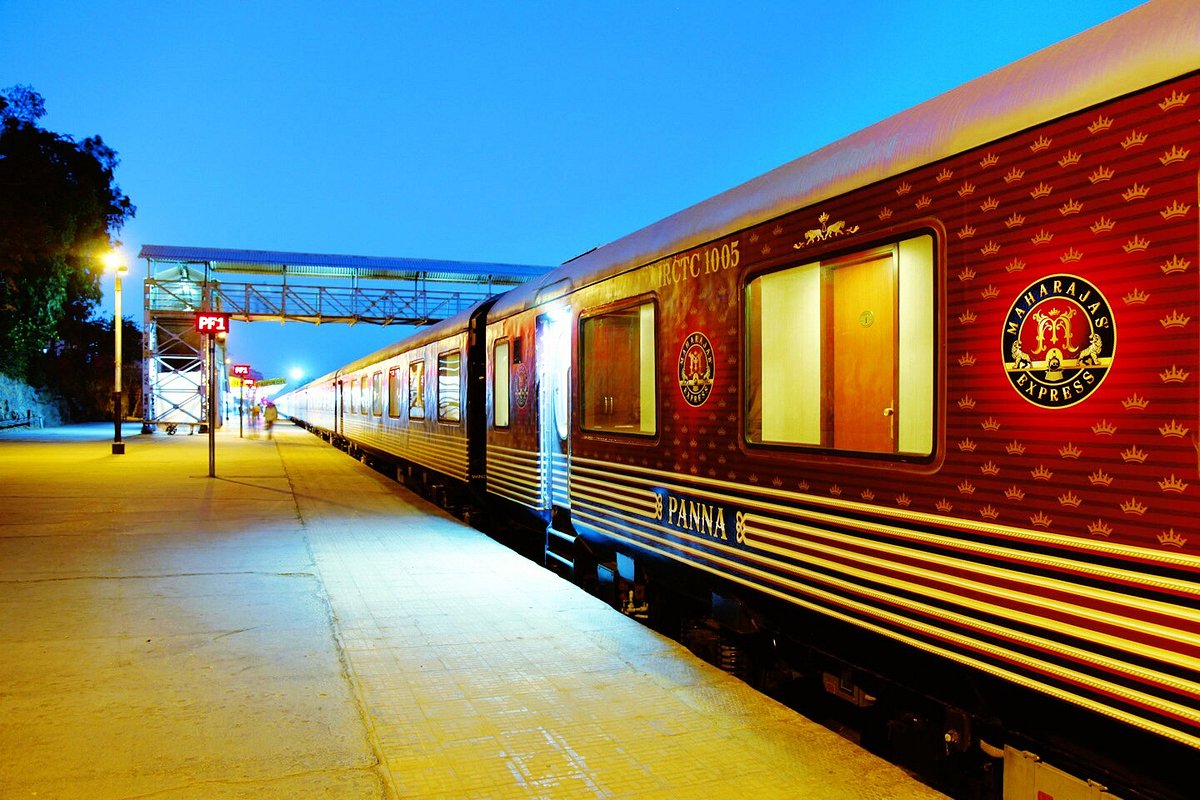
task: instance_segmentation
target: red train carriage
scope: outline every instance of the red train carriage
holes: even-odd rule
[[[546,559],[603,588],[615,572],[619,605],[660,622],[691,600],[705,601],[699,612],[723,621],[726,654],[756,638],[734,635],[768,628],[773,647],[757,651],[756,673],[766,681],[803,671],[887,735],[892,753],[928,767],[1002,755],[1015,782],[1030,748],[1127,796],[1182,796],[1200,757],[1200,546],[1197,456],[1200,356],[1194,327],[1200,313],[1196,159],[1200,152],[1200,8],[1190,3],[1156,2],[596,251],[499,300],[488,316],[488,490],[506,510],[550,521]]]
[[[1200,148],[1200,5],[1157,1],[584,256],[527,286],[324,378],[280,401],[347,449],[400,463],[403,473],[446,505],[487,512],[506,540],[515,523],[536,533],[535,555],[654,625],[688,624],[687,641],[733,671],[859,729],[866,742],[942,781],[958,796],[996,797],[986,777],[1004,771],[1004,797],[1190,797],[1200,757],[1200,471],[1200,376],[1197,160]],[[1039,764],[1031,751],[1079,777]]]

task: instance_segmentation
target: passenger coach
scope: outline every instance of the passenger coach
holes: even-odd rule
[[[334,398],[334,419],[317,424],[348,442],[449,477],[498,530],[531,529],[546,563],[741,675],[859,733],[864,743],[924,773],[957,795],[991,797],[1002,771],[1006,797],[1098,797],[1097,784],[1122,797],[1189,797],[1200,757],[1200,471],[1200,338],[1197,166],[1200,148],[1200,5],[1156,1],[566,264],[546,277],[298,392],[354,390],[371,400],[367,413]],[[459,419],[432,415],[438,401],[423,388],[429,416],[403,434],[390,434],[387,418],[411,401],[391,390],[394,373],[412,398],[415,373],[479,388]]]

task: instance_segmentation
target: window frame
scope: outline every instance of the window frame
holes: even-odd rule
[[[512,405],[511,401],[512,373],[513,364],[512,359],[512,341],[510,337],[506,336],[494,340],[492,346],[492,366],[493,370],[492,379],[492,428],[504,430],[510,428],[512,423]],[[499,368],[499,360],[496,354],[502,344],[506,350],[506,357],[504,383],[504,390],[502,394],[498,386]],[[500,423],[499,404],[502,396],[504,404],[504,423]]]
[[[747,272],[740,280],[742,341],[741,394],[740,410],[742,443],[748,450],[768,452],[805,452],[854,463],[885,462],[889,464],[929,465],[941,459],[942,392],[943,294],[941,274],[945,259],[943,248],[944,233],[928,226],[896,232],[886,238],[843,249],[817,250],[782,264]],[[902,244],[923,238],[929,238],[929,260],[926,278],[928,284],[929,350],[921,356],[928,355],[928,386],[924,389],[928,402],[928,453],[900,451],[901,433],[897,428],[894,450],[888,452],[839,448],[826,441],[825,415],[829,413],[834,382],[822,377],[819,391],[821,406],[819,410],[821,443],[763,441],[760,421],[758,439],[751,437],[751,406],[756,393],[761,393],[762,385],[753,388],[755,359],[752,352],[754,337],[751,285],[762,278],[817,264],[821,293],[817,300],[822,313],[818,325],[820,360],[824,371],[833,336],[832,323],[825,318],[828,307],[826,265],[836,268],[864,262],[887,251],[895,252],[898,264]],[[895,311],[896,367],[893,380],[897,387],[901,384],[902,340],[905,334],[902,318],[903,291],[898,273],[893,300]],[[896,406],[901,399],[897,388]]]
[[[395,419],[401,417],[401,408],[403,404],[403,399],[401,393],[401,389],[403,385],[400,380],[401,366],[391,366],[388,371],[388,400],[387,417]]]
[[[658,382],[661,316],[657,297],[651,293],[647,293],[583,311],[579,315],[576,332],[578,343],[574,360],[577,367],[576,392],[575,396],[580,432],[593,437],[606,437],[615,436],[648,442],[656,441],[660,434],[661,400]],[[650,431],[589,426],[587,411],[584,406],[586,396],[588,373],[585,357],[586,340],[585,327],[597,319],[647,307],[651,308],[652,313],[651,340],[649,349],[651,358],[649,387],[653,395],[648,405],[653,414],[653,425]],[[639,369],[639,390],[642,377]]]
[[[382,388],[382,370],[376,370],[371,375],[371,404],[370,411],[372,416],[379,417],[383,417],[383,410],[382,399],[383,395]]]
[[[412,420],[426,420],[426,410],[424,392],[427,381],[427,374],[425,368],[425,358],[411,359],[408,364],[406,383],[407,388],[408,418]],[[414,368],[420,365],[420,391],[414,393],[413,386]]]
[[[436,408],[436,418],[439,423],[450,425],[462,425],[464,394],[462,384],[463,380],[463,348],[457,347],[445,351],[439,352],[437,356],[437,385],[435,394]],[[443,359],[447,359],[451,356],[457,356],[458,360],[457,369],[457,376],[454,382],[456,416],[452,418],[443,415],[442,404],[442,369]]]

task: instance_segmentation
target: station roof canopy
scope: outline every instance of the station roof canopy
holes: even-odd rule
[[[210,272],[353,279],[419,280],[465,284],[517,285],[550,271],[553,267],[413,258],[357,256],[155,245],[143,245],[138,256],[153,264],[172,263],[184,265],[206,264]]]

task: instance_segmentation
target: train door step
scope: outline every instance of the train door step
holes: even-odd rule
[[[566,569],[568,577],[574,572],[574,544],[577,537],[573,532],[566,532],[548,526],[545,551],[547,566],[557,571],[557,567]]]

